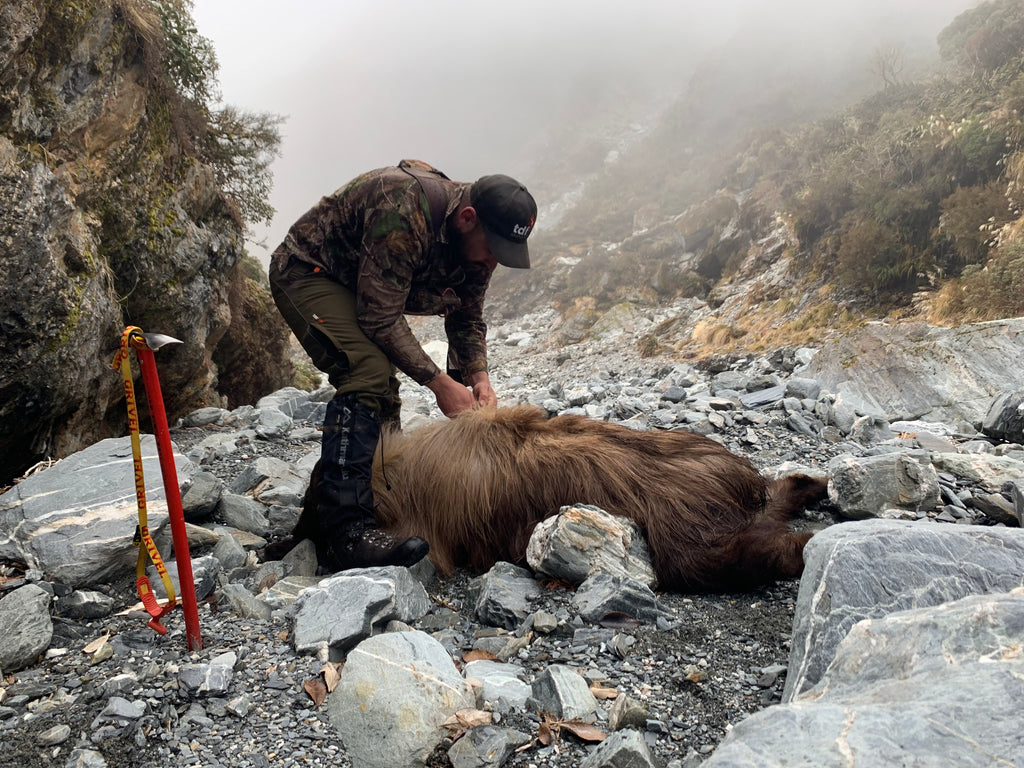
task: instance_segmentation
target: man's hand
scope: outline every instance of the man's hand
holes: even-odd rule
[[[475,394],[470,392],[468,388],[457,382],[445,373],[441,373],[425,385],[434,393],[439,408],[447,417],[452,417],[463,411],[473,408],[477,401]]]
[[[490,383],[489,378],[489,374],[485,371],[481,371],[470,375],[469,380],[469,384],[471,388],[476,402],[479,406],[490,407],[497,407],[497,396]]]

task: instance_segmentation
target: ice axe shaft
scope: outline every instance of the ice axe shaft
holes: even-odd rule
[[[137,352],[158,450],[159,460],[168,508],[185,622],[187,646],[189,650],[197,650],[202,648],[194,580],[173,451],[153,351],[169,343],[182,343],[176,339],[162,334],[134,334],[133,345]]]

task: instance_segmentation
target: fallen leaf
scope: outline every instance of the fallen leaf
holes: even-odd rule
[[[617,698],[619,696],[619,692],[617,689],[603,686],[594,682],[590,687],[591,693],[599,700],[608,700]]]
[[[100,663],[110,658],[115,654],[112,645],[106,642],[104,637],[104,642],[92,653],[89,663],[93,665]]]
[[[89,642],[82,650],[83,653],[90,655],[98,651],[108,640],[111,634],[107,633]]]
[[[473,649],[464,654],[463,655],[463,661],[467,663],[472,661],[481,660],[497,661],[498,657],[494,653],[479,649]]]
[[[323,676],[325,683],[328,692],[332,692],[335,688],[340,680],[340,664],[334,664],[329,662],[324,664],[321,672]]]
[[[455,715],[459,722],[468,728],[491,724],[493,720],[493,716],[491,712],[470,708],[464,708],[457,711]]]
[[[599,742],[604,741],[608,734],[593,725],[574,720],[559,722],[559,727],[569,731],[579,738],[586,741],[593,742]]]
[[[537,740],[544,746],[549,746],[553,740],[553,736],[551,728],[546,722],[542,722],[539,726]]]
[[[277,635],[277,639],[282,642],[287,642],[289,637],[289,630],[283,630]]]
[[[323,681],[318,678],[309,678],[304,683],[304,689],[312,699],[316,708],[319,708],[326,698],[328,692],[327,687]]]

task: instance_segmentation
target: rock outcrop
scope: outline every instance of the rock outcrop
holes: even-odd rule
[[[124,432],[126,421],[121,382],[109,365],[121,331],[127,323],[170,335],[184,343],[162,351],[157,359],[170,418],[204,405],[225,405],[233,396],[223,385],[232,375],[214,362],[241,366],[245,389],[237,403],[282,386],[290,376],[283,350],[287,335],[282,323],[266,322],[264,313],[247,311],[268,294],[244,270],[243,226],[219,186],[214,169],[197,161],[176,107],[183,102],[158,75],[160,22],[154,5],[124,2],[41,3],[30,0],[12,0],[0,8],[0,367],[0,485],[44,457],[61,457],[103,438]],[[268,365],[259,368],[238,355],[257,330]]]
[[[824,345],[802,374],[816,379],[826,388],[852,403],[859,412],[879,415],[889,420],[964,421],[978,427],[985,417],[995,395],[1015,389],[1020,385],[1013,368],[1005,361],[1019,359],[1024,351],[1024,319],[1015,318],[946,328],[917,323],[894,325],[874,322]]]

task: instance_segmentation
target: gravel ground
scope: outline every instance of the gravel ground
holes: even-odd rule
[[[200,606],[203,650],[187,652],[180,611],[167,618],[168,636],[153,633],[137,613],[76,622],[57,618],[50,659],[6,678],[5,698],[0,703],[0,766],[91,764],[86,760],[67,763],[76,748],[100,751],[109,766],[350,766],[339,738],[303,686],[320,673],[320,662],[296,655],[288,645],[288,622],[242,619],[209,601]],[[568,607],[571,594],[563,585],[550,585],[535,607],[564,618],[556,632],[539,636],[515,659],[533,674],[551,663],[568,663],[647,706],[646,736],[655,754],[672,768],[693,767],[720,742],[731,726],[751,713],[779,701],[787,663],[797,584],[792,580],[744,594],[659,595],[672,619],[658,626],[599,628],[574,620]],[[494,376],[498,392],[582,379],[602,370],[633,371],[640,377],[673,361],[645,361],[641,371],[625,350],[527,350],[493,347],[492,357],[506,373]],[[720,433],[726,444],[765,468],[790,460],[818,467],[846,447],[798,435],[782,426],[758,427],[758,444],[750,444],[747,426],[729,428]],[[432,583],[427,590],[439,607],[415,626],[431,631],[448,625],[468,651],[475,637],[489,629],[473,623],[464,600],[469,573]],[[178,672],[183,665],[205,662],[227,650],[238,656],[230,689],[222,697],[194,698],[178,686]],[[577,766],[592,746],[563,731],[551,745],[534,744],[505,763],[513,767]],[[209,467],[227,481],[259,454],[294,460],[316,445],[258,442],[246,454]],[[128,575],[122,583],[102,586],[124,608],[135,602],[134,588]],[[82,651],[87,644],[105,634],[113,655],[100,662]],[[501,722],[536,736],[539,721],[524,714],[507,715]],[[812,530],[834,522],[827,505],[797,523]],[[174,438],[184,448],[200,439],[204,430],[176,430]],[[431,405],[415,390],[407,397],[414,409],[429,413]],[[132,711],[101,714],[119,703],[123,698]],[[436,751],[430,765],[451,765],[441,750]]]

